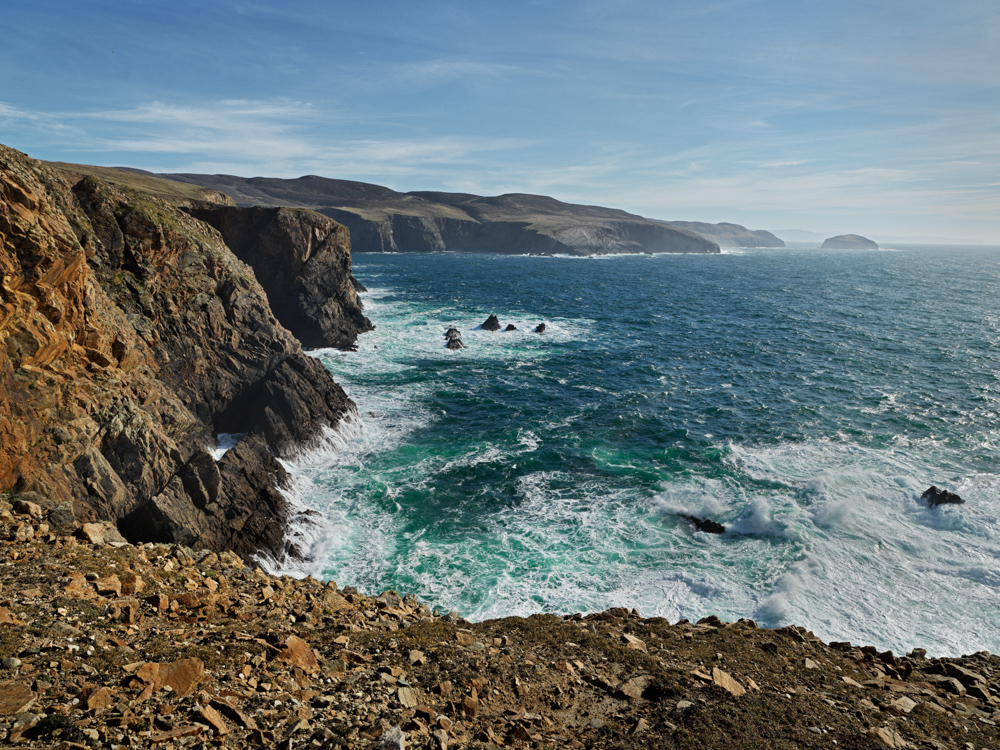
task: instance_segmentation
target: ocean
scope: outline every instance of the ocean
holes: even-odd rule
[[[670,620],[751,617],[762,626],[803,625],[824,638],[904,652],[919,646],[938,656],[1000,648],[1000,248],[905,246],[886,250],[748,249],[713,255],[545,257],[451,253],[356,255],[353,271],[370,290],[362,296],[376,330],[359,338],[358,352],[314,351],[357,404],[359,414],[327,445],[289,462],[297,502],[321,512],[322,522],[300,524],[295,535],[312,550],[313,560],[286,569],[376,594],[389,588],[474,620],[542,612],[588,612],[621,606]],[[966,504],[929,508],[919,498],[931,484],[958,493]],[[679,513],[712,519],[727,526],[725,535],[698,532]],[[486,332],[479,327],[491,312],[516,332]],[[466,349],[448,352],[443,333],[458,328]]]

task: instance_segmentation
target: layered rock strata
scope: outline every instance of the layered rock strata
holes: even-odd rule
[[[289,505],[278,488],[286,477],[274,454],[287,455],[338,423],[354,406],[318,361],[304,355],[298,341],[276,320],[251,268],[234,257],[215,230],[163,200],[86,178],[72,185],[63,176],[11,149],[0,146],[0,490],[32,494],[47,504],[71,504],[78,520],[109,519],[134,541],[174,541],[196,546],[282,556]],[[238,446],[217,462],[208,452],[219,433],[247,433]]]

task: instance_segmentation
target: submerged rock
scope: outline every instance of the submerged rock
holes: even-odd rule
[[[500,330],[501,326],[499,320],[495,314],[491,314],[487,319],[481,326],[482,330],[495,331]]]
[[[690,522],[698,530],[708,533],[721,534],[725,532],[725,526],[709,519],[700,519],[694,516],[683,514],[679,514],[681,518]]]
[[[921,499],[927,502],[929,507],[933,507],[943,504],[964,504],[965,501],[958,495],[949,491],[940,489],[935,486],[931,486],[921,495]]]

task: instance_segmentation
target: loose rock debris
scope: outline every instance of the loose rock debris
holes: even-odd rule
[[[803,628],[760,629],[750,619],[728,624],[713,616],[694,623],[642,618],[636,610],[614,609],[589,615],[540,615],[470,624],[453,613],[441,617],[415,598],[390,592],[370,597],[331,582],[270,576],[231,553],[196,552],[180,546],[126,544],[109,529],[81,529],[78,537],[52,533],[45,513],[19,513],[0,500],[0,737],[13,747],[81,748],[434,748],[869,748],[1000,748],[1000,659],[985,652],[959,658],[930,659],[918,648],[903,656],[845,643],[825,644]]]

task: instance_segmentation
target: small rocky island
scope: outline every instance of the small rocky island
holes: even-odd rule
[[[820,249],[866,249],[875,250],[879,249],[878,244],[871,240],[860,235],[852,234],[846,234],[828,238],[822,244]]]

